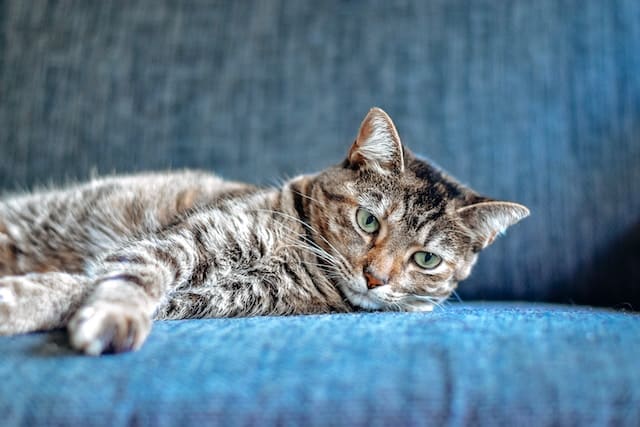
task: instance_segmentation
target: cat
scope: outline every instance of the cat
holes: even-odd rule
[[[449,297],[459,282],[469,276],[479,252],[493,242],[495,237],[530,213],[520,204],[489,199],[464,186],[404,148],[393,121],[382,109],[370,109],[344,162],[316,174],[299,176],[274,189],[223,180],[205,172],[186,171],[96,178],[88,183],[13,197],[0,202],[0,334],[5,335],[67,327],[71,347],[90,355],[139,349],[150,332],[153,319],[167,319],[350,312],[358,310],[429,311]]]

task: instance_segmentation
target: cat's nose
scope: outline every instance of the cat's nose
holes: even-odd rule
[[[381,286],[386,284],[388,280],[387,278],[382,278],[377,275],[367,268],[368,269],[365,269],[363,273],[365,278],[367,282],[367,288],[372,289],[376,287]]]

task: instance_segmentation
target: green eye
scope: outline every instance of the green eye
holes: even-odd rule
[[[421,251],[416,253],[412,256],[417,265],[425,269],[433,269],[439,266],[442,261],[441,257],[435,254],[428,252]]]
[[[377,232],[380,226],[378,219],[371,213],[365,209],[361,208],[356,211],[356,218],[357,222],[361,229],[367,233],[371,234]]]

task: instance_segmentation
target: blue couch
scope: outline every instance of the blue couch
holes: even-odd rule
[[[147,344],[137,353],[90,358],[71,353],[63,333],[35,334],[1,339],[0,410],[3,425],[138,425],[145,426],[248,425],[353,426],[440,425],[571,426],[593,425],[634,426],[640,421],[639,315],[598,309],[552,305],[478,303],[452,306],[430,314],[374,313],[157,322]]]
[[[462,300],[428,314],[370,313],[157,322],[147,344],[137,353],[90,358],[72,353],[62,331],[0,338],[0,425],[540,425],[640,425],[640,276],[640,3],[633,0],[610,2],[587,0],[516,2],[444,0],[286,2],[282,1],[192,2],[145,0],[104,2],[0,0],[0,189],[7,193],[37,185],[87,178],[92,173],[190,167],[215,170],[227,178],[270,184],[285,176],[317,170],[342,159],[365,112],[376,104],[392,115],[406,144],[478,190],[497,198],[515,200],[529,206],[533,214],[483,253],[473,275],[458,289]]]

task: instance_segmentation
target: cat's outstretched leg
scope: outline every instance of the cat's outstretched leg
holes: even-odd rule
[[[120,352],[138,349],[146,339],[151,329],[151,321],[153,315],[172,289],[188,280],[199,260],[200,248],[195,235],[187,231],[161,239],[142,240],[110,254],[92,264],[88,269],[90,276],[94,278],[93,290],[69,323],[68,328],[71,345],[76,349],[91,355],[97,355],[107,352]]]
[[[0,335],[6,335],[59,328],[65,326],[70,318],[77,309],[89,291],[90,280],[86,276],[57,272],[49,272],[47,273],[35,273],[17,276],[7,276],[0,278]]]

